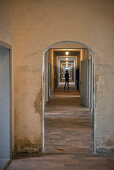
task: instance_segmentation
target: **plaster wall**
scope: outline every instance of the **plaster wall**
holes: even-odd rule
[[[64,41],[77,41],[82,42],[90,47],[94,51],[95,55],[95,85],[96,89],[95,94],[96,99],[95,104],[95,131],[96,143],[97,149],[102,151],[104,147],[107,150],[114,147],[114,127],[113,120],[114,116],[113,112],[114,108],[112,101],[114,101],[114,81],[113,77],[114,71],[114,66],[113,68],[114,60],[113,54],[114,52],[113,48],[114,40],[112,35],[113,29],[113,0],[85,0],[87,1],[79,0],[63,0],[59,1],[55,0],[51,1],[52,0],[15,0],[14,3],[15,8],[14,13],[14,19],[15,23],[14,28],[14,52],[15,60],[14,58],[15,74],[15,128],[16,130],[15,135],[16,143],[16,147],[18,151],[39,151],[41,148],[41,129],[42,131],[41,124],[41,109],[39,109],[41,106],[41,91],[42,83],[41,85],[42,63],[42,55],[44,50],[51,45],[57,42]],[[33,104],[36,100],[36,105]]]

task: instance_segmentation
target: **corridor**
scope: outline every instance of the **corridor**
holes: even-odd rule
[[[114,0],[47,0],[0,0],[0,92],[0,170],[92,170],[114,170],[114,54],[114,50],[113,45],[114,39],[112,35],[114,31]]]

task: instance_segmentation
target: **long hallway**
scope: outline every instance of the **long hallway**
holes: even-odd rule
[[[56,95],[53,96],[50,102],[50,103],[47,104],[45,112],[45,151],[48,152],[57,153],[62,152],[69,153],[67,152],[74,153],[91,153],[93,148],[92,130],[91,119],[91,114],[89,108],[81,106],[80,103],[80,97],[78,92],[73,93],[69,92],[65,93],[66,92],[62,92],[62,96],[61,94],[56,92]]]

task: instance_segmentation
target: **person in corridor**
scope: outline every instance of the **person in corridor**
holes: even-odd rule
[[[69,90],[69,75],[68,70],[66,70],[65,77],[65,84],[64,88],[66,89],[66,84],[68,87]]]

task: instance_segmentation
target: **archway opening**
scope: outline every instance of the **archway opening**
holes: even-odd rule
[[[95,152],[95,147],[94,138],[95,140],[94,131],[94,73],[94,53],[89,47],[82,43],[78,42],[67,41],[63,41],[55,44],[49,47],[44,51],[43,56],[43,61],[42,84],[42,99],[43,113],[42,126],[43,132],[42,141],[43,151],[48,152],[80,152],[84,153],[89,152]],[[68,73],[68,82],[66,79],[66,73]]]

